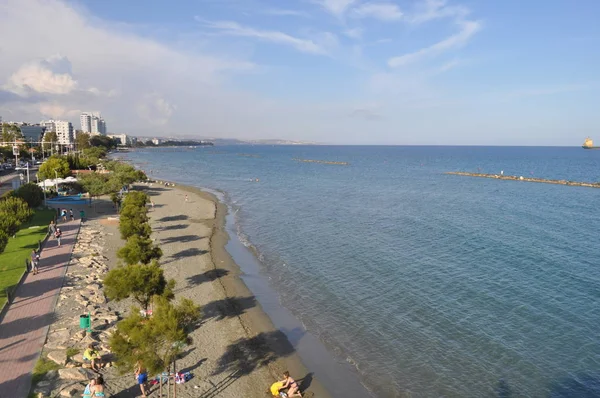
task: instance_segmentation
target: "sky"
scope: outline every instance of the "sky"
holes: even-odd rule
[[[101,112],[110,133],[126,133],[139,136],[168,135],[227,138],[300,140],[336,144],[462,145],[580,145],[587,135],[600,140],[600,1],[592,0],[223,0],[1,0],[0,5],[0,115],[4,120],[36,122],[50,118],[71,120],[77,129],[81,111]]]

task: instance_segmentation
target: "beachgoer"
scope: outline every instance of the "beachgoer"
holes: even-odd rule
[[[154,210],[155,203],[151,200],[151,202],[150,202],[152,210]]]
[[[65,209],[63,209],[61,213],[62,219],[63,222],[67,222],[67,210]]]
[[[95,379],[92,379],[86,386],[82,395],[83,398],[92,398],[92,388],[94,387],[95,383]]]
[[[73,221],[74,219],[74,214],[73,209],[69,209],[70,220]]]
[[[185,202],[188,202],[188,196],[186,193],[185,198]]]
[[[283,382],[284,383],[282,389],[288,388],[287,394],[289,398],[294,397],[302,397],[302,396],[299,391],[298,383],[292,378],[290,377],[290,373],[287,371],[283,372],[284,378],[281,382]]]
[[[53,219],[50,223],[48,230],[49,234],[50,233],[53,237],[56,231],[56,223],[55,225],[54,221]]]
[[[62,233],[61,229],[57,227],[54,235],[57,240],[58,244],[58,247],[61,247],[61,241]]]
[[[135,372],[136,382],[139,384],[142,395],[142,397],[146,397],[145,384],[147,381],[147,371],[140,360],[138,360],[136,364]]]
[[[84,210],[80,210],[80,217],[82,224],[84,221],[85,216],[85,212]]]
[[[31,271],[32,271],[34,275],[38,273],[38,266],[39,256],[36,250],[34,248],[31,253],[30,259],[31,263]]]
[[[93,392],[93,397],[105,397],[104,388],[104,381],[102,376],[98,376],[95,380],[95,385],[91,388],[92,394]]]
[[[84,352],[83,356],[84,360],[90,361],[91,362],[92,370],[97,371],[101,368],[101,359],[99,354],[98,353],[94,348],[93,344],[89,344],[87,349]]]

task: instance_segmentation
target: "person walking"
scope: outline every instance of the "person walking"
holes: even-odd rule
[[[136,364],[135,372],[136,382],[139,384],[142,395],[142,397],[146,397],[146,391],[145,384],[147,381],[147,371],[140,360],[138,360]]]
[[[70,220],[73,221],[74,219],[74,214],[73,209],[69,209]]]
[[[62,219],[63,222],[67,222],[67,210],[65,209],[63,209],[61,213]]]
[[[56,225],[53,219],[50,223],[48,230],[49,233],[53,236],[55,235],[56,229]]]
[[[31,270],[31,271],[35,276],[38,272],[38,269],[39,255],[35,249],[33,249],[30,256]]]
[[[185,198],[185,202],[188,202],[188,196],[186,193]]]
[[[60,228],[56,228],[55,237],[56,238],[58,243],[58,247],[61,247],[61,242],[62,232]]]

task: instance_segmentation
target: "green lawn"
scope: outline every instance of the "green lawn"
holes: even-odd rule
[[[48,225],[56,213],[54,210],[37,210],[31,221],[23,225],[17,234],[15,238],[10,238],[4,252],[0,254],[0,309],[3,308],[7,299],[6,294],[6,288],[13,289],[19,281],[22,274],[25,269],[25,261],[29,256],[32,249],[38,248],[38,241],[43,239],[47,231]]]

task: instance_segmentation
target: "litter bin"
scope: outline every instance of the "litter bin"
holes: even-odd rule
[[[79,322],[81,330],[82,329],[89,329],[91,325],[91,321],[89,313],[88,315],[80,315],[80,322]]]

